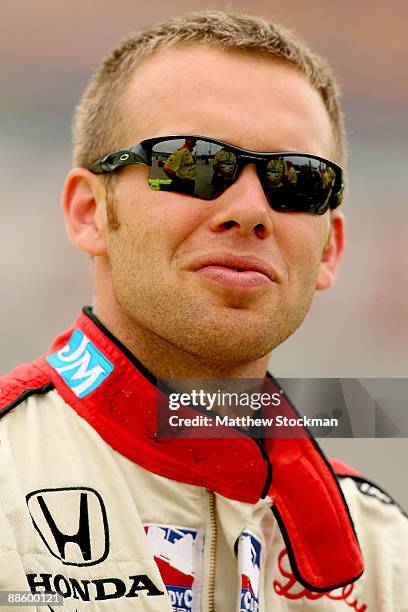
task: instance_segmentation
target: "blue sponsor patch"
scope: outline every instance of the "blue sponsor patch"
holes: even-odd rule
[[[261,554],[261,541],[250,532],[243,532],[240,537],[238,548],[238,558],[241,580],[241,589],[240,612],[259,612],[259,589]]]
[[[176,526],[150,524],[144,526],[149,548],[153,555],[168,593],[172,607],[172,612],[191,612],[198,607],[194,600],[200,596],[194,586],[195,580],[201,585],[202,577],[203,533],[195,529],[188,529]]]
[[[75,329],[68,342],[63,348],[47,357],[47,361],[56,371],[62,378],[69,388],[74,392],[77,397],[82,398],[86,396],[96,389],[110,375],[114,368],[113,364],[96,347],[85,335],[81,330]]]

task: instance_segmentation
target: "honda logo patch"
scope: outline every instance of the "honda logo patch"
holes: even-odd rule
[[[27,505],[35,527],[51,554],[59,559],[66,565],[83,566],[88,566],[100,563],[107,557],[109,550],[109,532],[106,511],[101,497],[97,491],[86,487],[73,488],[45,489],[34,491],[27,495]]]

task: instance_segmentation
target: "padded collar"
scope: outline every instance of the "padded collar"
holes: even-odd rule
[[[363,561],[347,506],[333,471],[314,440],[309,437],[264,440],[263,444],[241,433],[239,437],[206,439],[186,438],[159,439],[156,434],[156,404],[158,391],[154,383],[155,379],[119,341],[98,321],[89,308],[85,308],[71,329],[56,338],[49,353],[40,361],[40,367],[65,401],[98,432],[101,437],[116,451],[147,470],[176,481],[203,487],[235,500],[253,504],[266,495],[273,499],[273,509],[286,544],[294,575],[306,588],[316,591],[328,591],[354,581],[363,573]],[[104,379],[83,397],[78,397],[78,392],[52,364],[52,356],[58,353],[65,357],[72,349],[72,334],[80,329],[79,337],[89,340],[86,351],[95,351],[113,367]],[[296,416],[294,408],[287,402],[284,408],[287,414]]]

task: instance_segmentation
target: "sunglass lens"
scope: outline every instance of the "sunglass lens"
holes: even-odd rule
[[[196,196],[202,199],[210,200],[214,198],[233,181],[237,168],[237,159],[234,153],[220,145],[203,140],[190,138],[182,138],[162,141],[153,146],[150,172],[149,177],[149,184],[152,189],[172,191]]]
[[[302,156],[282,156],[266,162],[258,171],[266,194],[271,205],[276,210],[284,211],[313,212],[322,214],[327,211],[329,199],[335,184],[336,176],[333,167],[318,159]]]

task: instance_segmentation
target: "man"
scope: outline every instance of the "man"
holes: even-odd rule
[[[171,188],[180,193],[194,194],[195,183],[197,172],[192,152],[196,143],[195,139],[187,138],[183,145],[170,154],[165,163],[163,169],[167,175],[172,181]]]
[[[300,327],[315,292],[332,286],[344,246],[344,218],[337,208],[341,201],[345,156],[344,135],[336,83],[328,66],[287,31],[256,17],[207,11],[172,20],[125,40],[107,56],[94,76],[78,108],[75,129],[75,168],[68,174],[62,202],[69,236],[75,245],[94,259],[94,303],[80,314],[72,329],[57,338],[47,355],[1,379],[0,464],[1,492],[0,585],[3,590],[61,593],[66,610],[232,611],[238,610],[401,611],[408,608],[406,571],[407,519],[390,498],[337,461],[331,467],[309,436],[257,440],[234,428],[238,437],[198,439],[158,436],[156,417],[157,378],[171,379],[176,389],[180,379],[264,379],[272,350]],[[197,168],[198,190],[193,194],[149,189],[149,182],[157,179],[151,159],[175,150],[187,139],[196,143],[197,156],[225,149],[236,156],[236,169],[230,185],[211,190],[213,159]],[[306,165],[317,174],[323,163],[329,166],[332,179],[310,194],[293,189],[290,199],[268,182],[267,163],[281,158],[298,172]]]
[[[236,161],[237,163],[236,155],[232,152],[222,147],[213,157],[212,171],[213,170],[212,184],[216,190],[220,187],[226,186],[233,178],[236,168]]]

